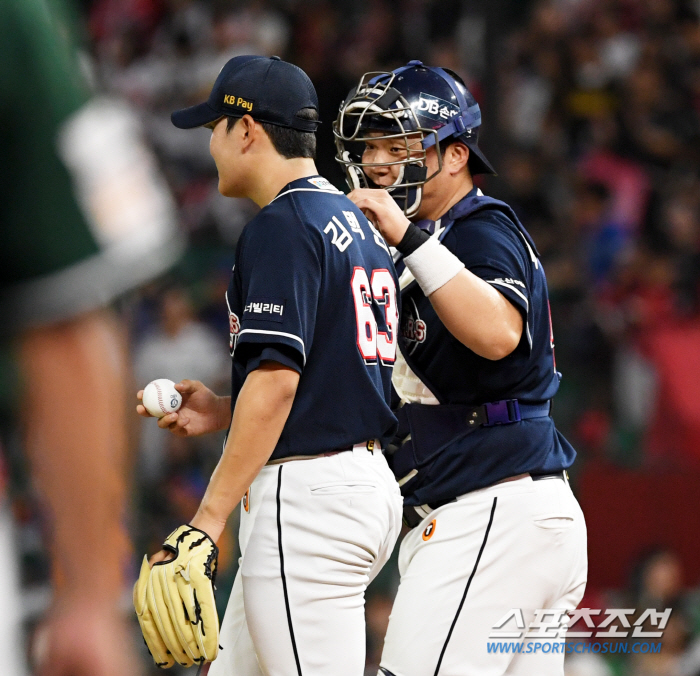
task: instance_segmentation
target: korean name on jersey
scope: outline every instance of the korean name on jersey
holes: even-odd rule
[[[277,459],[297,455],[315,455],[376,438],[387,442],[395,431],[396,420],[390,409],[391,369],[395,360],[399,327],[398,281],[386,243],[354,203],[322,177],[307,177],[291,182],[245,226],[238,243],[233,271],[226,298],[228,304],[232,363],[232,407],[247,375],[264,359],[276,360],[298,371],[301,376],[292,409],[271,459]]]

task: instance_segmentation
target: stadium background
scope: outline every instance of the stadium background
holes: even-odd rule
[[[461,73],[483,108],[482,146],[500,174],[479,182],[484,191],[511,203],[542,252],[550,289],[558,368],[565,374],[554,407],[555,422],[580,452],[571,477],[589,526],[590,580],[582,607],[674,608],[661,655],[606,659],[590,656],[567,664],[567,675],[691,676],[700,674],[700,508],[700,186],[700,2],[673,0],[256,0],[83,0],[78,6],[82,17],[86,67],[95,89],[129,101],[139,113],[177,201],[189,248],[172,273],[121,300],[118,309],[130,331],[135,381],[140,386],[157,377],[200,379],[225,394],[228,379],[227,318],[223,297],[239,232],[256,209],[250,202],[220,197],[206,130],[184,134],[169,124],[170,111],[204,99],[224,61],[240,53],[277,54],[303,67],[317,86],[321,111],[318,165],[322,174],[342,188],[344,179],[334,160],[331,126],[341,99],[365,71],[390,69],[416,58]],[[221,439],[181,440],[159,432],[152,421],[133,421],[133,509],[129,519],[135,554],[155,551],[170,530],[192,517],[220,451]],[[10,486],[22,564],[24,611],[29,630],[47,606],[50,590],[43,515],[26,476],[19,440],[8,446]],[[395,564],[387,567],[368,593],[368,674],[375,672],[397,575]],[[223,541],[219,599],[225,600],[237,565],[234,518]]]

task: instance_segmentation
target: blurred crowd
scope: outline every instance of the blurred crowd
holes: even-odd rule
[[[239,232],[257,209],[251,202],[220,197],[206,129],[185,133],[170,124],[170,111],[205,99],[221,66],[236,54],[278,54],[305,69],[316,85],[320,101],[319,172],[341,188],[344,178],[335,162],[331,126],[340,102],[365,71],[392,69],[414,58],[459,72],[481,104],[485,119],[481,143],[500,175],[478,182],[485,192],[510,202],[536,241],[548,273],[558,368],[564,375],[555,406],[557,425],[579,450],[578,472],[587,462],[604,461],[630,466],[696,468],[700,465],[700,411],[694,394],[700,374],[700,2],[692,0],[556,0],[480,2],[473,0],[84,0],[86,64],[94,88],[129,101],[136,108],[178,203],[180,221],[190,244],[183,260],[169,275],[122,300],[120,311],[130,330],[136,390],[154,378],[197,379],[225,394],[229,376],[226,311],[223,297]],[[136,550],[154,552],[167,533],[193,515],[220,452],[223,437],[190,441],[161,433],[151,421],[134,421],[135,506],[132,528]],[[673,552],[659,551],[642,560],[626,607],[644,607],[648,597],[674,606],[673,639],[660,655],[626,661],[594,659],[572,666],[570,674],[650,676],[700,675],[699,615]],[[26,497],[17,497],[15,512],[20,521],[27,608],[41,608],[41,585],[47,570],[39,538],[41,528]],[[368,673],[375,673],[398,573],[388,566],[368,598]],[[225,599],[236,568],[235,523],[222,547],[221,599]],[[601,609],[611,597],[589,600]]]
[[[699,184],[700,128],[698,88],[700,81],[700,27],[697,4],[663,0],[594,2],[540,2],[533,6],[529,20],[507,38],[497,67],[499,87],[498,140],[507,142],[499,163],[504,181],[496,189],[514,204],[539,245],[548,272],[559,361],[564,375],[557,422],[567,424],[580,449],[591,454],[611,455],[628,463],[697,467],[700,411],[691,401],[698,371],[697,326],[700,272]]]
[[[501,176],[483,182],[484,190],[511,203],[534,236],[548,270],[559,364],[565,375],[558,404],[558,422],[586,450],[626,461],[700,465],[700,414],[697,407],[680,406],[700,367],[692,354],[697,331],[699,277],[700,43],[699,5],[691,0],[563,0],[491,3],[420,0],[312,1],[96,0],[87,4],[89,35],[97,86],[131,101],[139,109],[181,206],[181,218],[209,281],[212,255],[234,245],[241,228],[254,212],[250,203],[222,198],[216,190],[215,170],[205,141],[208,132],[183,134],[168,122],[171,110],[204,99],[222,63],[240,53],[278,54],[302,66],[315,81],[320,99],[319,169],[340,187],[344,180],[334,160],[331,125],[341,100],[364,72],[393,68],[415,57],[459,71],[484,107],[485,121],[482,140]],[[676,434],[664,432],[670,422]]]

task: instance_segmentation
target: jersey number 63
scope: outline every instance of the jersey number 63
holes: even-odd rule
[[[363,267],[354,267],[351,284],[357,323],[357,345],[366,364],[376,364],[378,357],[382,365],[392,365],[396,357],[398,326],[399,322],[396,299],[396,285],[388,269],[373,269],[371,280]],[[379,330],[373,308],[374,302],[383,310],[387,331]]]

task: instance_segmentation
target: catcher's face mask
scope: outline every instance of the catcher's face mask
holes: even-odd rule
[[[437,131],[421,125],[412,107],[401,93],[392,86],[396,73],[367,73],[361,79],[359,84],[342,104],[333,128],[337,150],[336,159],[344,168],[349,188],[383,188],[389,191],[409,219],[417,213],[421,202],[423,185],[442,169],[442,157],[438,151],[438,168],[429,176],[426,164],[427,148],[438,143]],[[378,172],[374,168],[391,167],[391,172]]]
[[[350,187],[382,187],[389,191],[408,217],[416,215],[420,206],[424,185],[442,170],[442,158],[438,143],[445,139],[461,142],[469,148],[468,168],[471,173],[496,173],[477,144],[482,115],[479,106],[458,75],[446,69],[426,66],[419,61],[412,61],[392,72],[366,73],[342,104],[334,128],[337,151],[336,159],[344,168]],[[436,146],[437,166],[428,176],[427,151],[432,146]],[[394,145],[394,152],[389,156],[371,152],[380,137],[383,150]],[[387,186],[387,172],[372,171],[379,167],[391,167],[391,184]],[[376,182],[381,175],[380,186]]]

